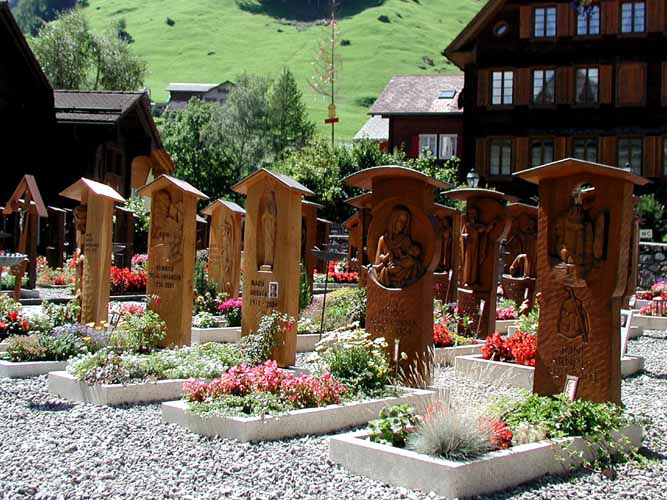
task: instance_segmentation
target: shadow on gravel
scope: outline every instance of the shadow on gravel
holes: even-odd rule
[[[570,473],[566,476],[548,475],[527,483],[508,489],[493,493],[489,495],[475,496],[475,500],[509,500],[516,497],[519,494],[534,489],[553,485],[564,484],[574,481],[579,478],[591,475],[592,471],[583,470],[579,470]]]
[[[57,401],[49,401],[44,403],[40,403],[30,402],[27,407],[32,410],[39,411],[57,412],[62,411],[68,411],[74,407],[74,405],[70,403]]]
[[[644,370],[643,372],[640,372],[636,374],[629,377],[626,377],[626,379],[630,379],[638,377],[643,375],[644,376],[658,380],[667,380],[667,373],[655,373],[648,370]]]
[[[637,452],[644,457],[649,460],[663,461],[667,460],[667,455],[650,449],[645,447],[641,447]]]

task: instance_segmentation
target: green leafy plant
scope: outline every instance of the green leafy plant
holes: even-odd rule
[[[60,304],[45,302],[42,306],[42,312],[50,318],[53,327],[56,327],[77,322],[81,309],[76,301],[72,300],[64,304]]]
[[[539,305],[535,302],[533,309],[527,314],[519,316],[516,324],[518,329],[519,330],[526,333],[530,333],[537,336],[538,325],[539,321]]]
[[[192,322],[192,326],[196,328],[214,328],[218,326],[218,322],[212,314],[208,312],[200,312],[194,316]]]
[[[162,340],[166,337],[167,327],[165,323],[155,311],[147,310],[142,314],[124,314],[121,318],[116,329],[111,336],[111,344],[116,348],[123,351],[128,351],[138,353],[146,353],[157,347]]]
[[[251,332],[249,335],[242,337],[240,342],[241,350],[251,364],[259,364],[270,359],[273,348],[281,343],[282,334],[285,330],[296,327],[296,320],[288,315],[277,311],[274,311],[262,317],[259,324],[256,332]]]
[[[368,426],[369,434],[369,439],[373,442],[379,443],[401,448],[405,446],[407,436],[411,430],[421,422],[420,418],[416,413],[414,407],[407,404],[403,404],[384,408],[380,411],[379,418],[369,422]]]
[[[311,288],[308,282],[307,276],[306,269],[303,262],[301,262],[300,267],[300,273],[299,296],[299,311],[301,311],[310,305],[312,302],[313,297]]]
[[[16,362],[45,360],[48,355],[48,349],[41,341],[41,336],[36,334],[24,336],[12,336],[7,339],[7,353],[11,361]]]

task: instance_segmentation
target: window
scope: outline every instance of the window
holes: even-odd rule
[[[426,151],[430,151],[431,155],[436,158],[437,154],[437,135],[433,134],[419,134],[419,155],[422,156]]]
[[[623,2],[621,5],[621,33],[640,33],[645,31],[645,1],[635,1],[633,2]]]
[[[585,8],[580,8],[577,15],[577,35],[596,35],[600,34],[600,7],[596,5]]]
[[[578,138],[574,140],[573,149],[573,156],[578,159],[591,162],[598,162],[598,154],[597,139],[593,138]]]
[[[618,167],[626,169],[629,168],[631,172],[640,175],[642,171],[642,140],[639,138],[620,138],[618,142]]]
[[[531,159],[531,167],[535,167],[553,162],[554,158],[554,141],[551,139],[540,139],[531,141],[530,149]]]
[[[491,103],[494,105],[509,105],[513,104],[513,71],[494,71],[492,74],[492,94]]]
[[[538,38],[543,37],[552,37],[556,36],[556,14],[557,10],[556,7],[548,7],[544,8],[534,8],[534,37]]]
[[[442,160],[447,160],[451,158],[456,155],[457,143],[457,135],[439,135],[439,153],[438,158]]]
[[[555,104],[555,70],[533,70],[533,84],[532,103],[538,105]]]
[[[492,140],[490,147],[490,175],[511,175],[511,140]]]
[[[595,104],[599,102],[599,68],[577,68],[576,73],[576,93],[575,100],[577,104]]]

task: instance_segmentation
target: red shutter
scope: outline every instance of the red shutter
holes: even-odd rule
[[[667,106],[667,63],[663,62],[661,66],[661,101],[663,106]]]
[[[643,149],[643,175],[647,177],[660,177],[660,172],[659,163],[660,153],[659,149],[660,141],[658,136],[648,136],[644,138]]]
[[[531,84],[531,70],[528,68],[521,68],[515,73],[517,78],[516,89],[516,105],[526,105],[530,104]]]
[[[646,65],[643,63],[623,63],[618,66],[617,74],[616,97],[616,104],[621,105],[633,106],[640,105],[644,105],[646,98]]]
[[[568,137],[561,136],[554,138],[554,160],[558,160],[566,158],[568,155]]]
[[[485,177],[489,176],[489,168],[487,156],[487,138],[480,138],[476,140],[475,162],[476,168],[480,176]]]
[[[419,156],[419,135],[415,135],[411,137],[411,141],[409,155],[411,158],[415,158]]]
[[[620,2],[617,0],[603,0],[602,7],[602,34],[616,34],[619,30],[619,20]]]
[[[605,104],[610,104],[612,101],[612,76],[613,74],[611,65],[601,65],[600,68],[599,90],[599,99],[600,103]]]
[[[557,16],[557,36],[564,37],[571,36],[570,29],[570,19],[573,12],[574,12],[569,3],[562,3],[558,5]]]
[[[529,139],[526,137],[515,137],[513,140],[513,146],[514,152],[513,156],[514,162],[513,167],[513,171],[516,172],[526,169],[530,166],[529,157]]]
[[[613,136],[607,136],[601,138],[600,163],[611,166],[616,166],[617,162],[617,138]]]
[[[487,106],[489,102],[489,95],[490,91],[489,86],[490,70],[478,70],[478,79],[477,98],[477,102],[478,106],[483,107]]]
[[[557,67],[556,82],[556,99],[558,104],[569,104],[573,103],[574,87],[574,67]]]
[[[532,13],[533,11],[531,6],[520,6],[520,38],[531,38],[533,31],[533,18]]]
[[[665,0],[647,0],[646,7],[646,26],[648,32],[662,32],[665,27]]]

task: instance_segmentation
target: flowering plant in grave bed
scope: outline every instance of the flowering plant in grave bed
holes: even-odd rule
[[[236,327],[241,326],[242,299],[238,298],[228,298],[217,306],[218,311],[226,320],[227,326],[232,327]]]
[[[518,330],[513,334],[505,339],[497,332],[487,338],[481,349],[482,353],[482,358],[488,360],[512,363],[528,366],[535,366],[535,359],[537,343],[537,339],[535,335]]]
[[[441,348],[471,345],[475,344],[476,340],[459,334],[448,326],[444,321],[439,321],[433,324],[433,336],[434,346],[437,348]]]

